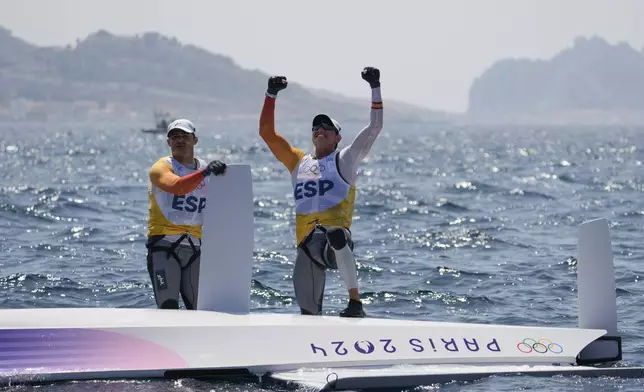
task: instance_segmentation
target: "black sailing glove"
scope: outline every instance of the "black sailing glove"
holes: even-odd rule
[[[268,82],[267,95],[273,98],[277,96],[278,92],[286,88],[288,84],[287,78],[283,76],[273,76],[269,78]]]
[[[362,72],[362,78],[370,84],[371,88],[381,87],[380,86],[380,72],[378,68],[370,67],[365,67]]]
[[[208,164],[206,168],[204,168],[202,172],[204,176],[207,176],[211,174],[217,175],[221,175],[225,173],[226,169],[226,164],[221,162],[222,161],[214,160]]]

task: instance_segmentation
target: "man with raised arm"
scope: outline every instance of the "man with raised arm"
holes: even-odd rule
[[[353,253],[353,242],[350,228],[353,218],[357,171],[360,162],[366,156],[383,126],[383,107],[380,88],[380,71],[373,67],[365,67],[362,72],[362,79],[369,83],[371,90],[371,108],[369,124],[360,131],[351,144],[338,151],[338,145],[342,138],[340,123],[324,113],[316,115],[312,122],[312,141],[315,152],[307,153],[290,145],[288,141],[275,130],[274,114],[277,94],[288,86],[287,78],[283,76],[270,77],[260,118],[259,133],[277,159],[287,168],[290,173],[296,207],[296,230],[297,252],[293,276],[295,295],[302,314],[321,315],[326,273],[326,269],[337,269],[349,292],[349,304],[339,315],[343,317],[365,317],[358,286],[356,263]]]

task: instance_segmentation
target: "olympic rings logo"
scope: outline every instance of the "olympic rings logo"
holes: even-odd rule
[[[531,338],[525,338],[522,342],[518,343],[517,346],[518,350],[525,354],[529,353],[534,352],[542,354],[549,352],[548,351],[554,354],[559,354],[563,352],[563,348],[560,344],[552,342],[548,339],[541,339],[537,341]]]
[[[307,173],[316,174],[320,174],[321,171],[322,173],[326,169],[324,165],[319,165],[316,163],[311,163],[313,164],[308,164],[301,167],[300,172]]]

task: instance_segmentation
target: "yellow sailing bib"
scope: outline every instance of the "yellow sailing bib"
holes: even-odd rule
[[[185,195],[176,195],[163,191],[153,184],[149,185],[149,211],[148,236],[157,235],[179,235],[187,233],[202,239],[203,211],[206,205],[208,177],[207,176],[196,189]],[[170,167],[173,173],[179,176],[185,176],[203,168],[207,165],[205,161],[197,158],[198,164],[196,169],[189,169],[171,157],[165,157],[160,160]]]
[[[299,162],[292,174],[293,193],[296,206],[296,232],[298,245],[314,227],[316,222],[324,226],[338,226],[350,228],[354,209],[355,187],[347,183],[339,173],[337,162],[338,152],[318,160],[314,158],[309,154],[305,155]]]

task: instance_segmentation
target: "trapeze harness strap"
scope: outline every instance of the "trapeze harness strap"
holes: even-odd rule
[[[304,240],[300,243],[299,248],[305,253],[308,258],[316,264],[324,269],[329,267],[326,265],[321,265],[319,261],[314,258],[311,254],[308,248],[308,245],[312,239],[315,232],[318,229],[326,234],[327,230],[323,226],[316,224],[313,230],[311,230]],[[322,258],[326,262],[325,258],[323,253]]]
[[[316,222],[314,228],[309,233],[302,241],[298,247],[303,251],[308,258],[316,264],[323,269],[325,269],[334,266],[329,265],[324,250],[323,250],[321,255],[323,264],[318,260],[311,255],[308,245],[311,242],[315,232],[319,230],[326,235],[328,231],[325,227],[317,223]],[[354,247],[353,241],[348,241],[348,245],[352,251]],[[350,228],[343,228],[350,232],[351,234]]]
[[[200,247],[201,242],[197,248],[188,234],[184,234],[174,242],[169,246],[156,245],[166,236],[164,235],[157,235],[151,236],[149,240],[146,244],[146,246],[152,254],[153,253],[159,251],[165,251],[169,260],[171,255],[179,264],[182,270],[187,268],[199,258],[201,253]],[[179,257],[175,251],[182,241],[187,238],[193,251],[193,254],[188,261],[185,266],[181,266],[181,261]]]

